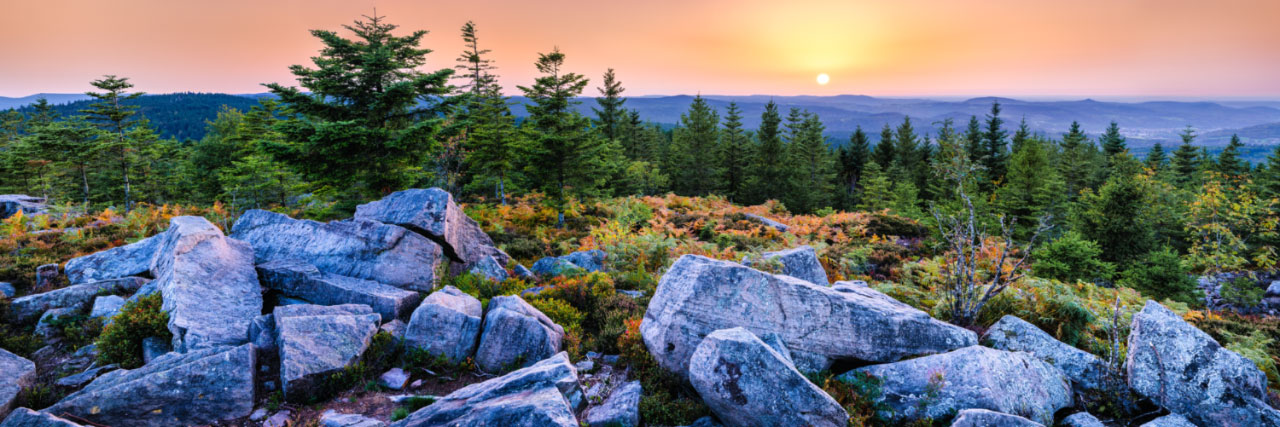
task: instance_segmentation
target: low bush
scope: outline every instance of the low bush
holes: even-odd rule
[[[168,341],[172,335],[168,329],[168,313],[161,310],[162,302],[160,293],[154,293],[126,303],[108,325],[104,327],[96,342],[99,353],[100,364],[118,364],[127,370],[143,366],[142,340],[151,337],[158,337]]]
[[[1223,300],[1235,307],[1240,308],[1250,308],[1258,305],[1261,301],[1265,293],[1265,289],[1254,279],[1245,275],[1226,282],[1222,284],[1219,293]]]
[[[1033,273],[1038,277],[1055,279],[1066,282],[1087,281],[1102,281],[1109,280],[1114,272],[1114,266],[1101,260],[1102,250],[1097,243],[1086,239],[1078,232],[1070,231],[1057,239],[1049,242],[1035,252],[1034,256]]]
[[[1120,283],[1133,288],[1149,298],[1156,300],[1167,299],[1188,304],[1194,306],[1202,305],[1202,294],[1175,252],[1166,247],[1149,253],[1122,272]]]

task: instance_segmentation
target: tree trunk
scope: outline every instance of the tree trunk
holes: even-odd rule
[[[81,164],[79,169],[81,173],[82,179],[83,199],[84,207],[84,212],[87,214],[89,211],[89,184],[87,180],[87,173],[85,165]]]

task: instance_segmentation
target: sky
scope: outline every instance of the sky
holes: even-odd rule
[[[259,93],[266,82],[293,83],[289,65],[308,64],[320,45],[307,30],[336,29],[375,10],[404,31],[427,30],[428,68],[452,67],[463,46],[458,30],[468,19],[476,22],[482,47],[492,49],[501,83],[511,93],[533,81],[537,54],[557,47],[567,55],[566,69],[591,77],[593,90],[606,68],[614,68],[630,95],[717,94],[936,96],[1239,98],[1280,98],[1280,0],[1011,0],[761,1],[749,0],[617,1],[521,0],[517,1],[265,0],[2,0],[0,8],[0,96],[85,92],[90,81],[107,73],[125,76],[149,94],[181,91]],[[818,85],[816,75],[829,74],[830,84]]]

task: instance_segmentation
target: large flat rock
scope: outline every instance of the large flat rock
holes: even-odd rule
[[[69,414],[100,424],[123,427],[136,426],[167,426],[211,424],[221,420],[234,419],[249,415],[254,405],[254,373],[256,369],[255,351],[250,343],[235,347],[217,347],[200,349],[187,353],[169,353],[138,369],[112,371],[98,378],[83,389],[66,397],[44,411],[55,414]]]
[[[1129,385],[1132,389],[1156,403],[1201,425],[1230,426],[1280,426],[1280,412],[1265,404],[1267,378],[1254,362],[1221,346],[1206,333],[1184,321],[1181,317],[1154,301],[1148,301],[1142,310],[1134,316],[1131,325],[1126,363]]]
[[[10,307],[10,314],[11,320],[17,323],[26,323],[40,318],[43,313],[50,310],[70,308],[74,311],[81,312],[88,310],[97,296],[104,294],[122,294],[133,293],[147,283],[149,279],[138,277],[117,278],[75,285],[43,293],[29,295],[12,300]]]
[[[33,385],[37,376],[36,366],[33,362],[0,348],[0,417],[14,407],[18,396],[22,389]]]
[[[1107,385],[1109,369],[1104,361],[1094,355],[1061,342],[1035,326],[1016,317],[1006,315],[997,322],[983,335],[982,340],[988,346],[1002,350],[1027,352],[1061,370],[1080,391],[1101,391],[1110,389]]]
[[[498,263],[505,266],[510,259],[506,253],[497,249],[491,239],[454,201],[451,194],[439,188],[411,189],[393,193],[380,200],[357,206],[355,218],[375,221],[404,227],[431,239],[441,246],[444,254],[454,262],[466,265],[467,269],[486,256],[493,256]]]
[[[407,347],[423,350],[431,354],[446,357],[451,363],[459,363],[464,361],[475,353],[481,329],[483,312],[482,305],[479,300],[451,286],[446,287],[427,296],[413,314],[405,330],[404,339]]]
[[[407,418],[391,425],[395,427],[455,426],[524,426],[533,427],[550,426],[577,427],[576,414],[585,404],[576,369],[570,362],[566,353],[560,353],[530,366],[487,381],[466,386],[411,414]]]
[[[663,368],[686,378],[689,358],[703,338],[715,330],[742,327],[761,337],[774,332],[791,352],[797,366],[802,371],[822,371],[836,361],[891,362],[905,357],[944,352],[976,344],[978,339],[973,332],[937,320],[924,313],[869,288],[852,288],[841,292],[789,276],[768,274],[733,262],[716,260],[696,255],[684,255],[675,262],[663,276],[642,321],[641,332],[647,348]]]
[[[169,329],[173,334],[172,346],[175,351],[183,352],[206,347],[242,344],[248,342],[248,330],[251,322],[262,310],[261,290],[253,262],[253,250],[244,242],[226,237],[219,229],[203,217],[183,216],[171,218],[169,229],[159,235],[161,239],[152,268],[156,275],[155,287],[162,295],[162,309],[169,314]]]
[[[367,306],[351,304],[336,306],[301,305],[280,306],[273,309],[280,363],[281,385],[286,398],[293,400],[306,399],[327,376],[357,362],[368,347],[377,331],[380,316]]]
[[[425,237],[399,226],[359,219],[322,223],[314,221],[293,219],[285,215],[261,210],[249,210],[238,219],[232,229],[232,237],[246,241],[253,247],[257,264],[280,260],[300,260],[310,263],[323,272],[373,281],[408,290],[429,291],[434,287],[435,271],[443,256],[440,246]]]
[[[1047,425],[1052,425],[1056,411],[1072,405],[1072,393],[1069,381],[1059,370],[1027,353],[1002,351],[978,346],[972,346],[950,352],[886,364],[863,367],[854,371],[870,375],[883,381],[881,401],[894,410],[889,416],[896,422],[926,418],[939,418],[954,411],[975,408],[1020,416]],[[840,380],[851,380],[852,372],[841,376]]]
[[[418,293],[373,281],[322,272],[310,263],[300,260],[276,260],[257,265],[257,269],[261,284],[265,287],[277,290],[288,296],[302,299],[312,303],[321,305],[364,304],[370,307],[382,317],[382,321],[388,322],[407,315],[422,298]]]
[[[781,273],[790,276],[816,284],[825,286],[830,283],[826,272],[812,247],[806,245],[790,249],[779,251],[761,253],[760,259],[773,260],[780,263],[782,269]],[[744,265],[749,265],[753,260],[748,259]]]
[[[155,254],[158,249],[161,239],[155,235],[133,243],[117,247],[69,260],[64,267],[64,271],[71,284],[78,284],[124,277],[146,275],[150,274]]]

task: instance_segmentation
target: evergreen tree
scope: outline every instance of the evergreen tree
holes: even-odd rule
[[[895,198],[892,183],[877,162],[868,162],[864,174],[862,187],[858,198],[857,209],[865,211],[878,211],[891,208],[894,204]]]
[[[1228,144],[1219,155],[1216,164],[1216,170],[1220,173],[1228,177],[1240,177],[1247,173],[1249,168],[1248,164],[1240,158],[1241,152],[1243,145],[1238,135],[1233,134]]]
[[[624,155],[631,160],[654,160],[650,155],[653,148],[647,145],[648,140],[643,137],[645,131],[644,124],[641,119],[638,111],[633,110],[629,112],[625,111],[622,112],[623,117],[621,135],[621,141]]]
[[[893,142],[894,160],[891,167],[891,174],[897,180],[914,180],[917,173],[922,170],[919,148],[919,139],[915,132],[908,115],[897,128],[893,136]]]
[[[872,156],[875,162],[879,164],[881,171],[889,171],[893,166],[897,158],[894,145],[895,139],[893,129],[886,123],[882,129],[879,140],[873,149]]]
[[[598,90],[600,94],[596,101],[600,108],[593,110],[597,117],[596,122],[605,138],[616,140],[620,138],[620,126],[629,119],[622,105],[627,101],[620,96],[625,90],[622,86],[621,82],[616,80],[614,69],[609,68],[603,76],[603,84]]]
[[[581,75],[562,71],[566,56],[556,48],[550,53],[540,54],[536,66],[541,74],[530,87],[518,87],[533,104],[526,106],[529,116],[522,129],[526,131],[527,138],[526,171],[534,187],[545,191],[553,197],[558,213],[558,227],[563,228],[565,207],[571,195],[595,195],[605,179],[603,172],[607,169],[607,144],[589,130],[589,120],[575,110],[576,100],[588,83],[588,79]]]
[[[1060,195],[1064,194],[1064,185],[1049,161],[1047,143],[1036,138],[1032,138],[1019,145],[1019,149],[1013,152],[1005,185],[998,190],[998,198],[1000,206],[1005,215],[1016,220],[1015,236],[1020,239],[1029,238],[1037,226],[1037,220],[1047,214],[1051,215],[1056,214]]]
[[[1075,219],[1078,224],[1078,228],[1085,237],[1098,243],[1103,250],[1102,259],[1125,268],[1130,264],[1156,248],[1156,238],[1147,208],[1150,198],[1139,183],[1132,175],[1121,172],[1114,174],[1099,190],[1096,194],[1088,194],[1082,200],[1082,212],[1077,213]]]
[[[759,203],[769,200],[779,200],[785,193],[785,181],[789,173],[788,167],[785,163],[785,153],[780,131],[781,120],[776,103],[771,100],[766,106],[761,118],[761,123],[756,135],[758,140],[752,178],[750,186],[755,193],[752,202]]]
[[[1063,180],[1068,196],[1073,200],[1078,196],[1081,190],[1092,187],[1093,183],[1097,152],[1096,146],[1090,141],[1081,129],[1078,122],[1073,121],[1072,125],[1061,141],[1061,156],[1058,163],[1058,169]]]
[[[1003,181],[1008,165],[1007,131],[1002,128],[1003,120],[999,116],[1001,109],[1000,105],[997,101],[992,104],[991,110],[986,119],[986,127],[983,134],[983,148],[984,160],[982,164],[986,170],[987,180],[991,182]]]
[[[741,112],[736,103],[731,102],[727,109],[723,129],[720,133],[718,160],[720,175],[719,180],[722,184],[720,190],[728,200],[740,203],[746,196],[746,182],[752,156],[751,144],[749,135],[743,130],[741,120]]]
[[[859,186],[866,166],[870,159],[869,139],[861,127],[857,126],[850,138],[849,144],[840,148],[838,179],[841,184],[843,200],[842,207],[851,208],[854,203],[854,197]]]
[[[87,213],[90,203],[91,191],[89,177],[90,171],[98,162],[98,154],[94,146],[98,130],[82,116],[74,116],[64,120],[53,122],[41,127],[39,132],[35,135],[45,149],[54,153],[54,157],[60,162],[61,168],[67,171],[66,175],[68,184],[78,184],[80,199]],[[67,194],[76,194],[73,190]]]
[[[422,169],[427,160],[440,146],[445,118],[460,100],[447,96],[455,90],[447,83],[455,70],[445,69],[425,73],[417,70],[425,64],[429,49],[418,48],[425,31],[416,31],[403,37],[392,34],[397,26],[386,23],[382,17],[374,16],[344,27],[355,34],[355,39],[347,39],[330,30],[313,30],[312,34],[325,45],[318,56],[313,58],[315,70],[298,64],[290,67],[303,89],[274,83],[266,85],[292,115],[292,119],[281,124],[281,130],[291,143],[277,147],[283,159],[297,166],[319,188],[343,191],[344,209],[364,198],[405,188],[423,180]]]
[[[1111,121],[1109,126],[1099,138],[1100,144],[1104,153],[1108,159],[1127,150],[1126,138],[1120,133],[1117,121]]]
[[[1280,145],[1267,157],[1265,164],[1260,166],[1256,174],[1255,183],[1258,188],[1259,197],[1264,200],[1280,199]],[[1273,206],[1273,209],[1280,210],[1280,206]]]
[[[711,194],[716,188],[715,184],[718,177],[716,156],[718,151],[717,144],[719,137],[719,116],[704,98],[697,96],[690,106],[688,112],[682,115],[680,125],[673,134],[673,151],[678,169],[674,170],[675,186],[677,193],[695,196],[703,196]]]
[[[477,31],[473,22],[469,21],[462,26],[461,30],[465,48],[456,60],[457,64],[453,67],[458,71],[455,77],[465,79],[465,84],[460,89],[474,96],[480,96],[488,85],[496,81],[497,75],[492,72],[496,67],[492,64],[492,60],[485,57],[492,50],[479,48]]]
[[[142,92],[129,93],[126,91],[134,86],[125,78],[120,78],[114,75],[107,75],[102,79],[93,81],[92,85],[102,91],[85,93],[97,101],[82,111],[91,122],[95,123],[103,133],[94,149],[103,153],[109,153],[119,170],[123,189],[123,202],[126,210],[131,210],[133,204],[130,169],[136,161],[138,146],[128,135],[134,123],[134,116],[137,112],[137,106],[122,103],[143,96]]]
[[[1011,139],[1011,153],[1017,152],[1021,147],[1031,136],[1031,132],[1024,116],[1020,121],[1017,131],[1014,134]]]
[[[479,101],[469,113],[473,122],[473,129],[466,142],[469,154],[467,158],[468,170],[474,174],[471,182],[475,185],[493,185],[495,197],[504,205],[507,203],[508,185],[517,167],[517,155],[521,142],[515,124],[515,119],[510,110],[507,98],[501,94],[501,86],[494,82],[488,84],[478,96]]]
[[[984,142],[984,134],[981,128],[981,122],[974,116],[971,117],[963,136],[965,142],[964,149],[968,153],[970,162],[974,165],[984,165],[984,159],[988,156]]]
[[[820,119],[816,114],[806,112],[796,139],[789,144],[789,148],[795,169],[795,181],[789,194],[788,206],[797,212],[811,213],[830,205],[833,190],[832,185],[835,175],[829,148],[823,135],[825,128]]]
[[[1171,166],[1175,175],[1175,183],[1180,187],[1185,188],[1195,184],[1199,168],[1199,152],[1193,144],[1196,137],[1194,129],[1189,126],[1180,134],[1182,144],[1174,151]]]
[[[1144,159],[1145,166],[1157,172],[1163,171],[1168,165],[1168,159],[1161,143],[1156,142],[1153,146]]]

